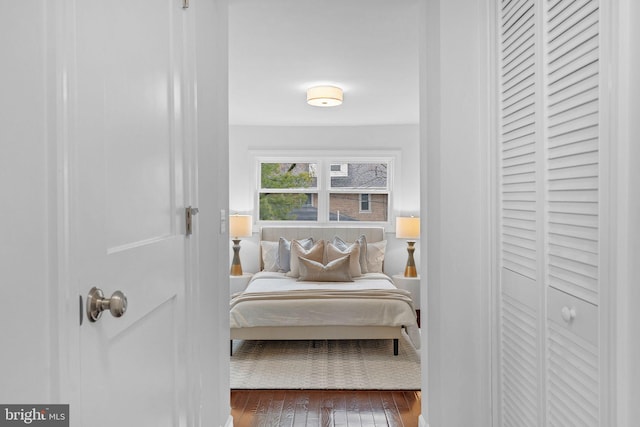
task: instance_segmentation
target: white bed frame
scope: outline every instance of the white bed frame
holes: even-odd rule
[[[402,336],[402,327],[378,326],[290,326],[230,328],[231,345],[234,339],[249,340],[326,340],[349,339],[393,339],[394,355],[398,355],[398,341]],[[312,237],[316,240],[330,240],[337,235],[345,241],[355,241],[360,235],[365,235],[367,242],[375,242],[384,240],[384,229],[380,227],[262,227],[261,232],[261,240],[270,241],[278,241],[280,236],[291,240]]]

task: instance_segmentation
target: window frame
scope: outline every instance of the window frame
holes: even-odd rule
[[[354,222],[361,225],[378,225],[389,227],[392,220],[395,165],[396,157],[390,154],[373,156],[363,155],[348,155],[324,154],[312,153],[293,157],[289,155],[277,155],[269,154],[255,156],[255,165],[254,169],[256,176],[254,215],[257,225],[302,225],[307,224],[336,226],[347,222],[343,221],[330,220],[329,201],[331,193],[369,194],[369,203],[371,203],[371,194],[387,194],[387,206],[386,221],[379,221],[363,220]],[[260,220],[260,195],[264,193],[306,193],[317,194],[317,220]],[[292,162],[316,164],[317,188],[287,189],[263,189],[261,183],[261,164],[266,163],[294,163]],[[347,165],[352,163],[385,163],[387,167],[387,188],[331,188],[331,165]],[[361,207],[360,202],[357,209]],[[343,172],[341,167],[341,177]]]
[[[321,185],[317,170],[319,166],[318,162],[298,159],[275,160],[273,159],[261,159],[256,163],[257,179],[257,199],[255,207],[255,217],[258,222],[279,224],[288,223],[306,224],[318,222],[320,215],[319,206],[316,220],[260,220],[260,199],[262,194],[301,194],[310,195],[318,194]],[[276,164],[289,163],[301,163],[308,164],[310,173],[316,176],[316,183],[315,187],[302,187],[280,188],[262,188],[262,165],[272,163]]]

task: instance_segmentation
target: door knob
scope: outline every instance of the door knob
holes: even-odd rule
[[[575,319],[576,315],[576,309],[572,307],[570,308],[566,306],[564,306],[561,311],[561,315],[564,321],[568,323],[570,323]]]
[[[127,297],[120,291],[115,291],[110,298],[105,298],[102,290],[96,287],[93,287],[88,294],[86,308],[88,317],[90,322],[94,322],[99,319],[103,311],[109,310],[114,317],[121,317],[126,312],[127,306]]]

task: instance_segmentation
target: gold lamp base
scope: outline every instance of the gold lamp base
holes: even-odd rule
[[[242,276],[243,274],[239,255],[240,247],[240,240],[235,240],[234,238],[233,243],[234,243],[233,248],[234,253],[232,262],[230,270],[230,276]]]
[[[417,277],[417,271],[414,259],[415,242],[409,241],[407,249],[408,253],[408,258],[404,273],[404,277]]]

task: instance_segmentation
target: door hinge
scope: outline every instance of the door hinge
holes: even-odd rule
[[[183,9],[185,9],[189,8],[189,0],[183,0]]]
[[[190,236],[192,234],[193,230],[193,216],[197,214],[199,210],[200,209],[189,206],[189,207],[185,208],[185,225],[186,223],[185,232],[186,236]]]

